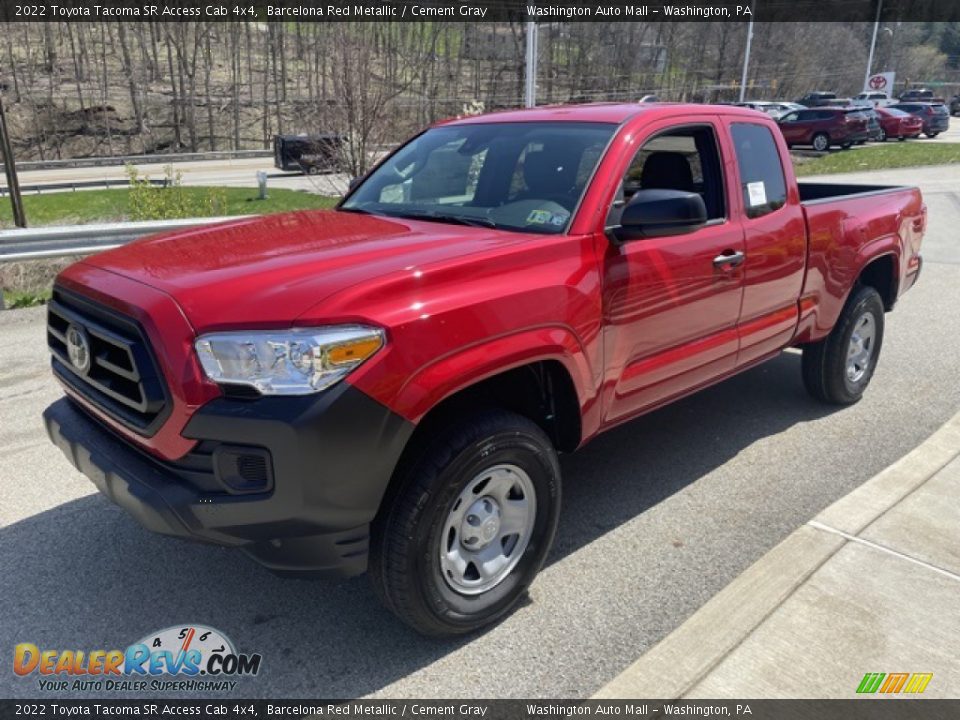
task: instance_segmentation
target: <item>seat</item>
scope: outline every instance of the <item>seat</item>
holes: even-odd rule
[[[690,192],[694,192],[694,186],[691,168],[686,156],[680,153],[659,151],[650,154],[644,163],[640,180],[641,189],[670,189]]]
[[[534,199],[554,201],[570,210],[572,206],[578,166],[578,160],[573,151],[566,150],[545,149],[526,153],[523,164],[523,176],[526,190],[517,195],[516,200]]]

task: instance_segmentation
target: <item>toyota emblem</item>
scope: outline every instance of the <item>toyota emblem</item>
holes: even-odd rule
[[[66,339],[67,352],[70,361],[74,368],[81,374],[85,374],[89,371],[91,363],[90,343],[86,332],[82,327],[72,324],[67,328]]]

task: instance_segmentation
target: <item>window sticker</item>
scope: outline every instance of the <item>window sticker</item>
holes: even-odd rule
[[[529,214],[526,220],[527,223],[544,224],[549,223],[553,215],[554,214],[546,210],[532,210]]]
[[[761,181],[747,183],[747,188],[750,206],[753,207],[765,205],[767,201],[764,182]]]

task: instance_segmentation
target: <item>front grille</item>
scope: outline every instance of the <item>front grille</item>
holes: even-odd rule
[[[119,422],[142,435],[149,437],[156,433],[171,410],[168,393],[142,328],[133,320],[97,303],[56,287],[48,309],[47,340],[51,352],[54,373],[83,398]],[[72,340],[78,358],[71,359],[69,345]]]

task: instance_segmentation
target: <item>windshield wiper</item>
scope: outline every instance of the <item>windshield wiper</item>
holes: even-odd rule
[[[476,227],[497,228],[497,224],[494,221],[487,218],[453,215],[440,213],[428,212],[405,211],[403,212],[384,212],[384,214],[392,217],[448,223]]]

